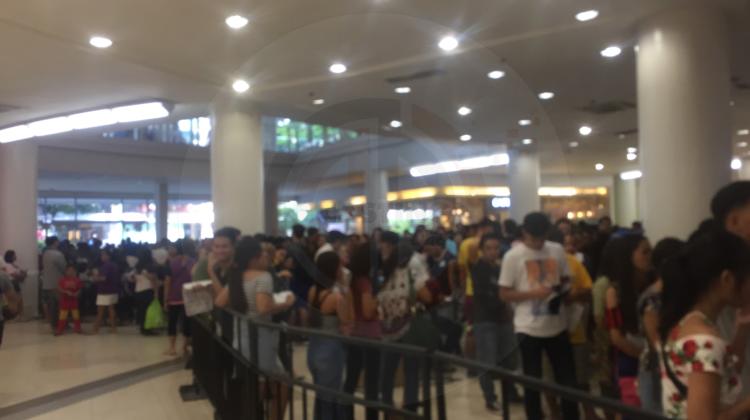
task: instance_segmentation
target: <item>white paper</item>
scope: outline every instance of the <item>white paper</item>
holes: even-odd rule
[[[187,316],[192,316],[203,313],[210,312],[213,308],[214,296],[211,288],[212,282],[209,280],[205,280],[183,284],[183,298],[185,309]]]

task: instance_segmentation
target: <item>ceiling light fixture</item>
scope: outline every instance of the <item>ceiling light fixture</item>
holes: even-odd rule
[[[403,125],[401,121],[397,120],[393,120],[390,122],[390,126],[393,128],[399,128]]]
[[[116,124],[117,120],[115,116],[110,109],[103,109],[75,114],[68,116],[68,119],[72,128],[77,130]]]
[[[597,18],[599,14],[600,13],[596,10],[592,9],[593,10],[588,10],[577,13],[575,17],[578,21],[583,22],[592,20]]]
[[[452,51],[458,47],[459,43],[459,41],[453,36],[445,36],[440,40],[438,44],[439,48],[443,50],[444,51],[448,52]]]
[[[28,124],[28,126],[34,136],[38,137],[43,136],[67,132],[72,130],[72,127],[67,117],[58,117],[36,121]]]
[[[587,136],[591,134],[593,131],[593,129],[589,126],[584,126],[586,125],[579,127],[579,134],[583,136]]]
[[[637,159],[637,154],[633,153],[629,153],[626,155],[626,159],[629,161],[633,161]]]
[[[555,96],[556,95],[552,92],[542,92],[537,96],[542,100],[550,100],[554,98]]]
[[[533,143],[533,139],[527,138],[525,139],[523,139],[522,142],[523,145],[531,145]]]
[[[466,116],[472,113],[472,109],[466,106],[460,106],[457,111],[459,115],[464,116]]]
[[[246,17],[239,15],[233,15],[228,17],[227,17],[225,21],[226,25],[235,30],[240,29],[244,27],[248,24],[248,20]]]
[[[742,169],[743,165],[743,163],[741,159],[737,158],[733,158],[731,161],[730,166],[732,170],[738,170]]]
[[[608,47],[604,49],[600,52],[601,56],[605,57],[606,58],[612,58],[616,57],[620,55],[622,51],[620,47],[616,46],[608,46]]]
[[[497,80],[502,78],[505,76],[505,72],[500,70],[492,70],[494,71],[490,71],[487,75],[488,78]]]
[[[635,147],[628,147],[627,149],[627,153],[637,153],[637,148]]]
[[[411,92],[411,88],[407,86],[399,86],[401,87],[397,87],[394,89],[395,93],[400,94],[407,94]]]
[[[163,103],[159,102],[148,103],[112,108],[112,112],[119,123],[132,122],[160,118],[165,117],[169,115],[169,111],[165,108]]]
[[[325,99],[321,98],[318,98],[313,100],[313,105],[323,105],[325,103]]]
[[[633,180],[638,179],[642,177],[642,172],[639,170],[632,170],[634,171],[630,171],[622,172],[620,175],[620,179],[624,181]]]
[[[78,130],[121,123],[139,121],[165,117],[169,115],[169,111],[162,102],[151,102],[139,104],[81,112],[65,116],[44,119],[6,128],[0,130],[0,143],[6,143],[28,139],[34,137],[39,137],[67,132],[73,130]]]
[[[0,143],[8,143],[16,141],[28,139],[33,137],[33,134],[27,125],[20,125],[0,130]]]
[[[509,157],[507,153],[503,153],[493,155],[470,158],[456,161],[447,161],[424,165],[417,166],[410,168],[410,173],[412,177],[419,177],[432,175],[442,173],[448,173],[468,170],[481,169],[489,167],[507,165],[509,162]]]
[[[573,141],[569,143],[569,147],[572,148],[576,148],[580,145],[579,144],[577,141]]]
[[[748,146],[748,142],[744,142],[744,141],[742,142],[738,142],[737,145],[738,147],[743,148],[747,147]]]
[[[347,67],[343,64],[341,63],[333,63],[329,68],[330,73],[339,74],[343,73],[347,71]]]
[[[460,141],[465,142],[470,141],[472,138],[473,137],[469,134],[464,134],[460,136]]]
[[[521,126],[528,126],[532,124],[532,121],[529,119],[522,119],[518,121],[518,124]]]
[[[240,94],[245,92],[249,90],[250,86],[248,82],[242,79],[238,79],[233,82],[232,87],[235,92]]]
[[[100,49],[105,49],[111,47],[113,43],[112,40],[106,37],[100,36],[92,36],[89,41],[90,45]]]
[[[604,169],[604,165],[601,163],[596,163],[595,166],[594,165],[596,171],[602,171]]]
[[[737,131],[737,135],[741,136],[745,136],[750,135],[750,129],[741,129]]]

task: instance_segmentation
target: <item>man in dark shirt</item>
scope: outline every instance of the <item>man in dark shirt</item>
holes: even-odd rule
[[[497,264],[500,257],[501,238],[493,234],[485,234],[480,241],[481,257],[471,269],[471,274],[474,284],[474,334],[476,342],[476,355],[479,362],[494,366],[501,366],[506,369],[513,370],[517,368],[517,347],[513,324],[513,316],[511,308],[500,299],[498,281],[501,267]],[[488,410],[497,411],[501,408],[494,390],[493,375],[486,372],[480,375],[480,384]],[[502,384],[503,398],[510,398],[511,384]]]

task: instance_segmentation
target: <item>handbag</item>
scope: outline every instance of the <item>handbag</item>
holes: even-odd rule
[[[164,319],[164,315],[162,307],[160,304],[158,299],[154,299],[150,304],[147,309],[144,325],[144,330],[150,330],[154,329],[163,328],[165,324]]]
[[[438,349],[442,344],[441,335],[439,330],[432,321],[432,316],[426,311],[422,309],[417,309],[417,293],[414,286],[414,280],[412,276],[411,270],[407,267],[409,282],[409,298],[412,308],[412,316],[408,330],[399,341],[402,343],[430,349]]]

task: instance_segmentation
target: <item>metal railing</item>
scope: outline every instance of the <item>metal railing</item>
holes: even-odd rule
[[[210,316],[193,317],[193,364],[195,377],[215,408],[217,418],[224,420],[247,419],[273,419],[273,395],[278,396],[275,400],[277,412],[285,414],[277,419],[312,419],[313,405],[310,400],[313,393],[335,400],[338,404],[375,410],[380,418],[429,419],[447,420],[446,405],[450,403],[445,394],[445,369],[449,365],[493,375],[503,386],[516,385],[569,401],[603,410],[608,413],[621,415],[627,419],[663,420],[663,416],[623,404],[619,401],[595,395],[471,360],[431,349],[336,334],[315,329],[295,327],[282,323],[261,322],[229,310],[216,309]],[[259,367],[258,330],[278,331],[283,342],[290,343],[289,337],[321,338],[337,340],[344,344],[376,350],[382,354],[389,353],[417,357],[420,365],[420,399],[415,410],[402,409],[378,400],[370,400],[335,389],[331,389],[306,381],[295,375],[291,343],[282,350],[288,357],[287,373],[283,374],[262,371]],[[510,403],[507,398],[502,398],[502,417],[510,420]],[[234,318],[232,335],[220,330],[219,324],[227,325],[227,316]],[[233,340],[234,337],[242,337],[241,326],[247,326],[249,340]],[[288,395],[288,410],[282,398],[277,398],[282,392]],[[301,398],[301,408],[295,405],[295,394]],[[509,395],[502,389],[502,395]]]

